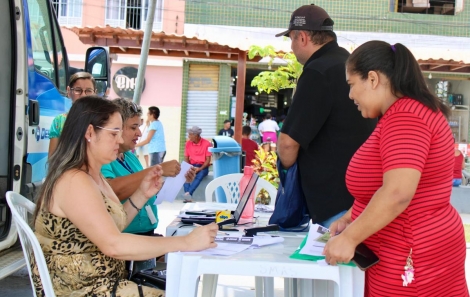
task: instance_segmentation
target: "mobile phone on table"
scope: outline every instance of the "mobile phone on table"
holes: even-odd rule
[[[363,243],[360,243],[356,248],[353,259],[352,260],[358,267],[360,270],[364,271],[376,264],[380,261],[380,260],[376,254]]]

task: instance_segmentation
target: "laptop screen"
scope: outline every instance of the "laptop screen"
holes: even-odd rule
[[[259,177],[257,173],[253,173],[247,185],[245,190],[240,198],[240,200],[234,213],[233,218],[235,219],[235,223],[236,225],[239,221],[245,207],[248,201],[251,194],[254,190],[256,184]]]

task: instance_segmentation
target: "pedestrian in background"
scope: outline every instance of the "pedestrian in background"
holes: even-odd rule
[[[313,221],[327,227],[346,212],[351,206],[354,199],[347,189],[345,182],[345,173],[350,160],[355,152],[369,136],[375,127],[376,120],[364,118],[357,112],[357,108],[348,96],[349,88],[345,78],[345,63],[349,55],[348,51],[338,46],[336,35],[333,31],[333,21],[322,7],[314,5],[304,5],[293,12],[288,30],[277,35],[290,37],[292,49],[300,64],[304,65],[302,74],[299,78],[293,100],[282,128],[277,147],[282,166],[286,169],[290,167],[297,161],[303,191],[305,195],[308,211]]]
[[[258,129],[262,136],[263,142],[267,142],[270,141],[274,143],[278,142],[277,141],[277,131],[279,131],[279,127],[276,121],[272,120],[272,116],[269,113],[265,115],[264,120],[264,121],[259,124]]]
[[[218,135],[222,136],[226,136],[231,137],[233,138],[234,132],[232,128],[231,127],[231,121],[227,119],[227,120],[224,121],[224,128],[219,131]]]
[[[243,126],[242,131],[242,150],[245,151],[246,156],[245,157],[245,165],[248,166],[252,166],[253,162],[252,161],[256,158],[256,154],[255,151],[259,149],[258,144],[254,141],[250,139],[251,132],[251,128],[248,126]]]
[[[461,151],[455,148],[454,153],[454,165],[455,163],[453,174],[453,186],[456,187],[460,186],[462,183],[462,170],[465,169],[465,162],[464,157]]]
[[[183,202],[185,203],[189,202],[193,202],[192,197],[194,192],[200,184],[203,178],[208,175],[211,158],[211,154],[208,149],[213,146],[209,141],[201,137],[202,129],[197,126],[193,126],[187,130],[189,140],[185,143],[184,159],[185,161],[195,167],[196,167],[196,176],[194,180],[190,183],[185,183],[184,186],[185,198]]]
[[[160,115],[160,109],[154,106],[150,106],[148,110],[147,116],[150,123],[148,130],[148,134],[146,139],[136,145],[136,147],[140,147],[149,144],[148,149],[149,154],[150,158],[150,166],[156,165],[162,163],[166,154],[166,148],[164,132],[163,125],[159,119]]]

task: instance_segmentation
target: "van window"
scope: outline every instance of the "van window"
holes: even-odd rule
[[[55,15],[50,16],[49,1],[45,0],[28,0],[28,9],[30,24],[32,48],[35,70],[40,73],[49,78],[61,91],[65,92],[66,88],[66,74],[65,61],[63,55],[63,46],[58,34],[59,33],[55,23],[51,23],[52,19]],[[58,37],[55,38],[55,50],[54,49],[54,35]],[[55,61],[56,57],[58,61]]]

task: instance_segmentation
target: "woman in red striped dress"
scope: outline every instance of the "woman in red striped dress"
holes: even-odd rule
[[[362,241],[379,256],[380,262],[366,271],[365,296],[455,296],[464,297],[469,295],[465,277],[466,246],[461,218],[450,202],[452,187],[454,160],[453,137],[447,122],[448,108],[429,91],[418,64],[409,50],[401,44],[392,45],[381,41],[370,41],[357,48],[346,62],[347,80],[350,86],[350,97],[357,105],[363,117],[370,118],[380,117],[377,127],[369,138],[351,159],[346,176],[347,187],[355,199],[352,208],[340,219],[330,226],[332,234],[340,233],[329,240],[324,251],[326,261],[332,265],[350,261],[357,245]]]

